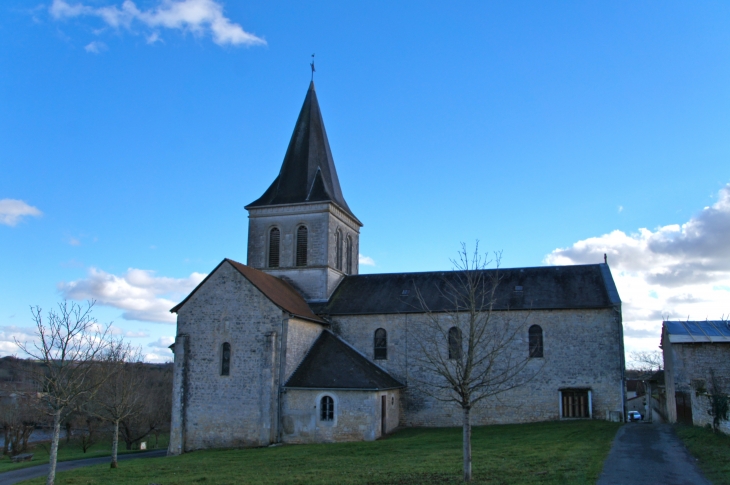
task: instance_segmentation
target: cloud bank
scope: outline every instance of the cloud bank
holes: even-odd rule
[[[76,300],[95,300],[100,304],[124,310],[122,317],[127,320],[137,320],[161,323],[175,323],[175,316],[169,313],[170,308],[177,304],[205,278],[206,274],[194,273],[186,278],[157,277],[153,271],[137,269],[130,269],[120,277],[95,268],[90,268],[87,278],[76,281],[59,283],[59,288],[64,298]]]
[[[41,211],[35,207],[29,205],[22,200],[8,199],[2,199],[0,202],[0,224],[11,226],[15,226],[25,217],[32,216],[37,217],[43,214]]]
[[[546,264],[585,264],[602,262],[604,253],[608,255],[608,260],[622,301],[627,350],[654,350],[659,343],[662,318],[702,320],[706,318],[717,319],[730,314],[730,183],[719,191],[717,202],[710,207],[706,207],[684,224],[668,225],[651,230],[643,228],[631,235],[617,230],[608,234],[579,241],[567,248],[556,249],[544,258]]]
[[[362,265],[370,266],[374,266],[376,265],[374,260],[370,257],[359,254],[359,264]]]
[[[162,0],[157,7],[142,11],[132,0],[124,0],[120,8],[116,5],[101,7],[88,6],[82,3],[70,3],[65,0],[54,0],[48,10],[52,17],[57,20],[81,17],[95,17],[111,28],[132,30],[136,25],[148,29],[147,42],[154,43],[160,39],[159,29],[170,29],[193,33],[199,36],[210,35],[217,45],[242,45],[246,46],[265,45],[266,41],[246,31],[238,24],[233,22],[223,14],[223,6],[215,0]],[[87,51],[95,53],[101,52],[94,42],[86,46]]]

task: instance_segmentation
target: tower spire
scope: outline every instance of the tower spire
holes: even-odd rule
[[[313,82],[313,78],[315,70],[315,66],[314,61],[315,54],[313,52],[312,56],[311,54],[312,60],[310,64],[311,70],[311,82]]]

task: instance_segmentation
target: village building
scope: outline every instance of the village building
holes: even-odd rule
[[[710,410],[710,395],[713,391],[712,379],[714,374],[719,393],[730,396],[730,324],[727,320],[707,321],[664,321],[662,325],[661,347],[663,352],[666,393],[666,411],[669,422],[700,426],[712,425],[713,419]],[[730,434],[730,423],[723,420],[720,424],[720,431]]]
[[[416,292],[433,312],[451,310],[438,286],[456,276],[449,272],[404,273],[360,275],[358,258],[361,223],[345,201],[338,178],[313,83],[309,87],[278,176],[261,197],[247,206],[249,221],[247,264],[225,258],[188,297],[170,311],[177,313],[174,366],[173,412],[169,453],[176,454],[203,448],[261,446],[277,443],[303,443],[377,439],[400,427],[461,426],[462,414],[453,404],[440,402],[415,383],[435,379],[418,365],[414,331],[423,327],[425,313]],[[473,424],[514,423],[564,419],[624,419],[624,355],[621,304],[609,267],[604,264],[501,269],[494,313],[528,322],[514,345],[530,359],[527,366],[538,374],[528,383],[486,401],[473,416]],[[448,354],[452,344],[444,340],[443,351]]]

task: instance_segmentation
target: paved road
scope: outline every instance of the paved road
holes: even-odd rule
[[[698,469],[694,460],[669,424],[628,423],[619,429],[600,476],[597,485],[651,485],[655,484],[668,485],[711,485]]]
[[[22,481],[47,476],[49,465],[45,464],[11,471],[0,474],[0,485],[12,485]],[[56,472],[72,470],[77,468],[106,463],[110,463],[110,457],[101,457],[77,460],[58,462]],[[122,461],[132,459],[161,457],[166,456],[167,450],[156,450],[140,453],[122,454],[118,455],[118,461]]]

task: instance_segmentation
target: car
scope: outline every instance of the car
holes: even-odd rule
[[[629,411],[628,414],[628,421],[640,421],[643,419],[641,414],[637,411]]]

